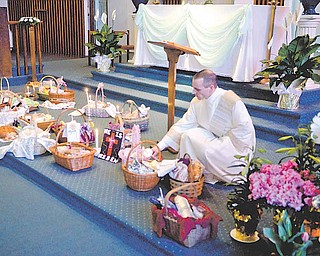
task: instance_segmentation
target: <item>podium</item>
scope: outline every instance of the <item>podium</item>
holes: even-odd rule
[[[177,44],[173,42],[166,41],[158,42],[152,41],[148,41],[148,43],[163,47],[165,52],[166,52],[168,61],[169,61],[168,84],[168,131],[170,128],[174,123],[175,104],[176,82],[176,65],[178,61],[180,55],[182,55],[186,53],[194,55],[200,56],[199,52],[193,49]]]

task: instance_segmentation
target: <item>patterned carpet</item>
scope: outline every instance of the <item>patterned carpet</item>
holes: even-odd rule
[[[158,196],[158,187],[161,186],[165,192],[168,191],[167,181],[162,180],[157,187],[148,192],[136,192],[126,186],[120,164],[114,164],[95,158],[92,168],[77,172],[71,172],[56,164],[51,154],[47,153],[38,157],[33,161],[22,158],[16,158],[11,154],[7,154],[1,163],[5,166],[29,179],[46,191],[53,195],[102,228],[107,229],[111,226],[115,229],[121,229],[124,234],[117,234],[119,239],[124,241],[128,240],[128,247],[133,246],[129,239],[143,245],[144,255],[266,255],[270,255],[272,248],[263,238],[252,244],[244,244],[233,240],[228,233],[234,228],[233,219],[226,209],[226,196],[233,187],[225,186],[225,184],[205,185],[203,193],[200,197],[211,209],[224,219],[219,225],[218,239],[214,240],[206,240],[191,248],[187,248],[166,237],[158,238],[152,229],[151,206],[148,199],[152,196]],[[79,83],[86,85],[92,95],[98,83],[90,79],[93,68],[86,66],[86,59],[66,61],[56,61],[45,63],[45,73],[57,76],[63,75],[69,81],[74,81],[68,85],[76,91],[76,107],[82,107],[86,100],[84,87],[79,87]],[[142,139],[158,141],[166,131],[166,114],[151,110],[149,128],[146,132],[142,132]],[[258,141],[258,147],[268,148],[267,158],[274,160],[279,157],[272,153],[278,146],[273,144],[268,145],[263,141]],[[103,128],[107,126],[111,118],[92,118],[95,125],[101,133]],[[271,225],[271,213],[265,212],[257,230],[261,233],[262,227]],[[164,151],[163,158],[172,160],[176,156]],[[121,106],[123,102],[113,98],[108,98],[113,104]],[[12,91],[23,91],[23,86],[13,86]],[[6,247],[5,240],[1,239],[0,253]],[[128,255],[119,249],[114,255]],[[49,113],[58,117],[59,111],[54,110]],[[130,255],[139,255],[139,251],[131,251]],[[64,245],[65,255],[67,255],[68,246]],[[56,244],[48,244],[48,251]],[[11,232],[5,232],[4,236],[11,236]],[[91,255],[102,255],[93,251]],[[67,121],[69,117],[64,115],[63,119]],[[4,255],[20,255],[14,253]],[[39,255],[55,255],[49,253]],[[112,255],[107,252],[103,255]],[[55,205],[51,209],[55,211]],[[80,232],[83,227],[79,227]]]

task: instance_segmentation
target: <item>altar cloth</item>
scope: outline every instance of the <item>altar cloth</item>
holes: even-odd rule
[[[270,6],[242,5],[141,5],[136,16],[135,22],[138,28],[134,65],[150,65],[155,66],[168,67],[167,55],[161,47],[148,43],[148,41],[171,41],[194,49],[200,53],[200,57],[187,54],[181,55],[177,64],[177,68],[182,70],[199,71],[204,68],[212,69],[216,74],[221,76],[230,77],[235,81],[242,82],[249,82],[254,80],[255,73],[261,70],[262,65],[260,61],[266,58],[271,8]],[[274,37],[272,47],[272,53],[276,53],[285,39],[285,30],[282,25],[285,16],[289,11],[289,7],[277,7],[274,30]]]

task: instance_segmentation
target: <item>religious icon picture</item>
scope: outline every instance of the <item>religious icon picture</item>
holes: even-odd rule
[[[103,140],[102,142],[100,154],[99,153],[98,158],[114,163],[118,163],[119,162],[119,158],[118,154],[121,148],[122,141],[123,137],[123,132],[117,130],[113,130],[105,127],[104,131]]]

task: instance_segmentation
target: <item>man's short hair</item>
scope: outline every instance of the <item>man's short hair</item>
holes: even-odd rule
[[[217,86],[217,77],[215,73],[211,70],[207,69],[203,69],[194,75],[193,80],[198,79],[203,79],[203,85],[206,89],[207,88],[212,85],[216,88]]]

